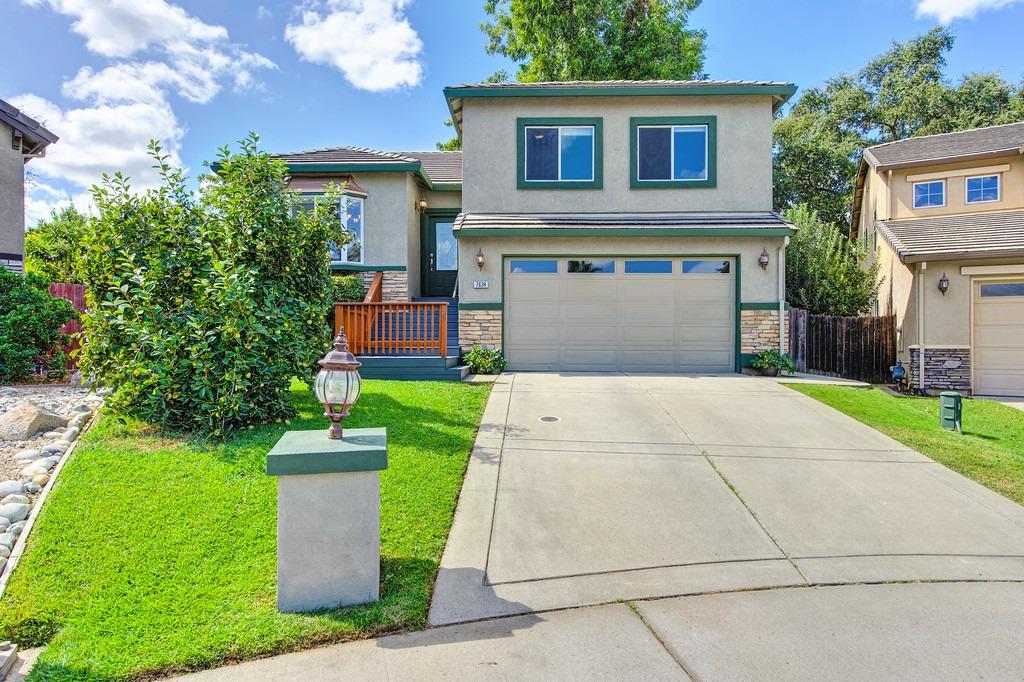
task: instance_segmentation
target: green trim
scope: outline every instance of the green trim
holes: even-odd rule
[[[680,116],[678,117],[631,117],[629,126],[630,136],[630,189],[667,189],[715,188],[717,179],[717,116]],[[674,125],[706,125],[707,131],[708,177],[703,180],[638,180],[638,128],[645,126],[672,126]]]
[[[461,302],[457,305],[459,310],[503,310],[503,301],[499,301],[497,302],[469,302],[463,303]]]
[[[757,84],[737,85],[712,84],[700,86],[655,86],[636,84],[624,84],[617,86],[574,87],[570,86],[526,87],[505,86],[501,87],[449,86],[444,89],[445,96],[458,98],[473,97],[527,97],[568,96],[593,96],[597,95],[620,96],[685,95],[773,95],[789,97],[796,92],[797,86],[789,84],[761,85]]]
[[[420,272],[420,295],[428,296],[430,272],[429,259],[428,233],[430,225],[432,219],[441,218],[454,218],[461,212],[461,208],[428,208],[421,212],[419,230]],[[455,273],[456,284],[458,281],[458,269]]]
[[[516,119],[517,173],[517,189],[528,190],[602,189],[603,184],[603,119],[599,117],[521,117]],[[527,181],[525,175],[525,129],[529,126],[594,126],[594,179],[589,181]]]
[[[287,171],[291,175],[315,174],[326,173],[391,172],[409,172],[418,176],[430,191],[462,191],[462,183],[433,183],[423,170],[421,162],[396,162],[385,162],[305,163],[297,162],[287,163]]]
[[[307,431],[287,431],[266,456],[267,474],[273,476],[363,472],[387,469],[387,433],[385,428],[345,429],[341,440],[328,439],[326,429]]]
[[[461,212],[461,208],[429,208],[424,210],[424,213],[429,216],[448,217],[456,216]]]
[[[332,262],[330,268],[333,271],[371,272],[382,271],[407,271],[407,265],[373,265],[338,262]]]
[[[795,235],[796,231],[789,228],[665,228],[651,227],[651,228],[475,228],[463,228],[455,230],[456,237],[642,237],[782,237]]]
[[[462,183],[455,183],[450,182],[446,183],[433,183],[431,190],[437,192],[448,192],[446,191],[458,192],[462,192]]]
[[[779,306],[779,302],[744,302],[740,304],[742,310],[778,310]],[[784,310],[789,310],[791,305],[787,302],[784,302]]]

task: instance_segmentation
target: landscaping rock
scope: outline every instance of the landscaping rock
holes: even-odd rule
[[[21,481],[11,480],[0,482],[0,495],[5,496],[15,494],[21,494],[24,490],[24,485]]]
[[[63,434],[64,440],[68,441],[72,441],[76,439],[80,433],[80,429],[76,426],[70,428]]]
[[[17,536],[22,532],[27,524],[27,521],[20,521],[9,526],[6,532],[13,534]]]
[[[68,419],[58,414],[29,401],[27,401],[0,415],[0,439],[10,441],[20,441],[29,439],[38,432],[50,430],[58,426],[67,426]]]
[[[43,486],[49,481],[50,475],[48,474],[38,474],[32,478],[31,483],[36,485],[38,490],[38,486]]]
[[[29,498],[23,495],[19,494],[12,494],[4,497],[0,503],[1,504],[20,503],[25,504],[29,504]]]
[[[14,459],[17,461],[30,461],[38,458],[42,456],[42,452],[37,449],[27,449],[15,454]]]
[[[71,409],[72,412],[85,413],[92,413],[92,407],[84,403],[80,403],[75,405]]]
[[[4,531],[11,525],[11,521],[5,517],[0,517],[0,532]]]
[[[22,503],[11,503],[7,504],[0,504],[0,516],[7,518],[13,523],[23,520],[28,517],[29,509],[28,504]]]
[[[59,453],[64,453],[71,444],[65,440],[59,440],[47,444],[42,447],[42,451],[44,454]]]
[[[17,389],[10,387],[0,387],[0,396],[4,396],[13,395],[17,393]]]
[[[9,549],[5,547],[0,547],[0,557],[4,558],[8,558],[10,555],[10,549]]]
[[[36,463],[32,463],[20,471],[22,478],[29,481],[35,476],[48,473],[48,469],[44,467],[40,466]]]
[[[25,484],[25,491],[31,494],[37,493],[41,490],[42,486],[34,481]]]
[[[11,533],[5,533],[0,534],[0,546],[4,547],[8,549],[12,548],[16,542],[17,536]]]
[[[5,569],[8,562],[8,558],[2,557],[0,557],[0,572],[1,572]]]

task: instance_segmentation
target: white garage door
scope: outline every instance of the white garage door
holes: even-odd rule
[[[999,395],[1024,396],[1024,280],[1008,280],[1004,281],[975,281],[974,289],[974,392],[981,395]]]
[[[505,349],[511,370],[592,371],[596,370],[694,372],[716,373],[733,371],[735,355],[735,264],[732,259],[703,257],[581,258],[508,258],[505,262]]]

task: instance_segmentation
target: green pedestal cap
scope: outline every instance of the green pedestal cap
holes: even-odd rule
[[[387,469],[387,428],[366,428],[362,429],[345,429],[343,438],[339,440],[328,439],[326,429],[311,431],[287,431],[267,455],[267,474],[273,476],[361,472]]]

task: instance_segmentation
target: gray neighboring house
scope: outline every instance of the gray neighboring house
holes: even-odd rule
[[[25,228],[24,193],[25,166],[31,159],[44,156],[46,147],[58,140],[57,136],[7,102],[0,99],[0,266],[19,273],[24,271],[24,244]]]

